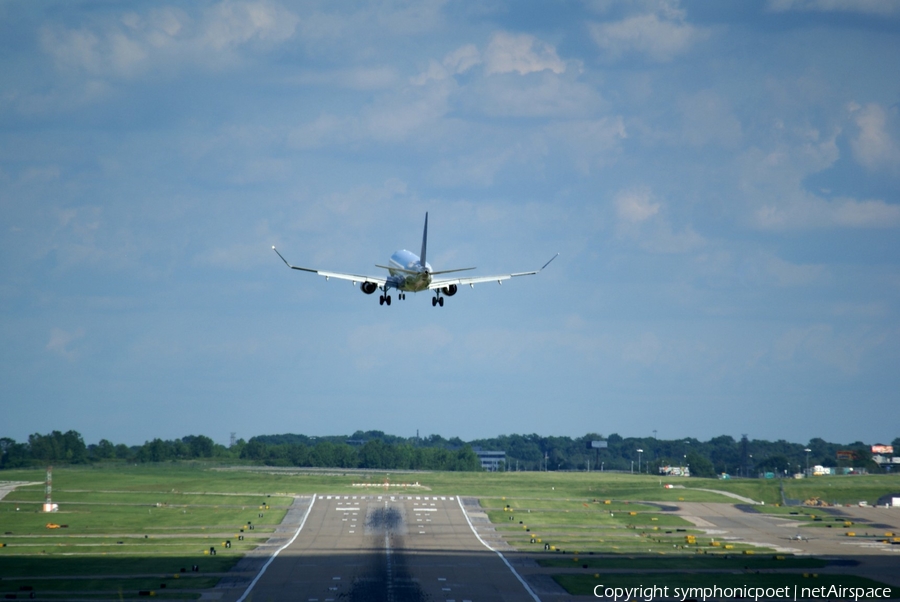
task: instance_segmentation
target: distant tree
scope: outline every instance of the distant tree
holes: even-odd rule
[[[86,463],[88,459],[87,447],[78,431],[71,430],[64,433],[53,431],[49,434],[43,435],[35,433],[29,436],[29,450],[32,459],[45,463],[66,463],[75,464]]]
[[[107,460],[115,458],[116,452],[115,447],[108,439],[101,439],[98,444],[94,446],[93,453],[94,457],[100,460]]]
[[[761,472],[768,472],[783,473],[784,470],[789,470],[790,463],[787,457],[782,454],[775,454],[758,461],[756,465],[757,470]]]
[[[687,453],[687,462],[689,466],[691,476],[711,478],[716,476],[715,468],[710,460],[696,452]]]
[[[185,437],[181,440],[188,448],[189,457],[194,458],[209,458],[213,456],[215,444],[211,438],[201,435],[197,436],[191,435]]]
[[[14,439],[4,437],[0,439],[0,468],[5,469],[20,468],[29,466],[33,464],[27,444],[21,443],[17,443]]]
[[[130,458],[133,454],[131,449],[127,445],[123,444],[119,444],[115,446],[115,457],[118,459],[126,459]]]
[[[174,459],[175,457],[171,442],[156,438],[149,442],[146,442],[140,449],[137,455],[137,460],[144,463],[149,462],[162,462]]]
[[[267,456],[267,446],[255,437],[254,437],[244,446],[239,458],[256,461],[261,461]]]
[[[385,457],[386,453],[386,447],[380,439],[375,439],[367,442],[359,449],[358,455],[360,468],[377,469],[381,469],[388,468]]]

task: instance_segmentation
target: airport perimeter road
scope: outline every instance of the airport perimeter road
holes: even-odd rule
[[[321,495],[316,497],[297,537],[273,559],[245,599],[254,602],[327,602],[331,601],[354,602],[515,602],[535,600],[500,557],[485,547],[474,534],[456,496],[377,495]],[[221,589],[205,598],[232,602],[238,600],[246,590],[245,586]]]

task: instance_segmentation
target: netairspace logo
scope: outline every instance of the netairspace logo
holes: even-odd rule
[[[815,587],[804,587],[792,586],[762,588],[745,586],[739,587],[693,587],[687,588],[662,586],[608,587],[601,584],[594,587],[594,597],[616,601],[642,600],[649,602],[658,598],[674,598],[683,602],[690,598],[704,601],[715,598],[736,598],[751,599],[755,601],[784,599],[789,600],[827,598],[840,598],[857,601],[861,599],[888,599],[892,594],[890,587],[877,588],[845,587],[836,585]]]

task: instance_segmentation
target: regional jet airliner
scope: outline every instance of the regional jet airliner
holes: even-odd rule
[[[475,284],[493,282],[500,284],[504,281],[516,277],[537,274],[549,265],[559,254],[554,256],[539,269],[530,271],[490,276],[466,277],[434,277],[476,269],[469,268],[435,271],[426,261],[426,255],[428,224],[428,214],[426,213],[420,256],[406,250],[399,250],[392,255],[388,266],[375,265],[379,268],[386,269],[388,273],[387,277],[349,274],[295,266],[289,263],[277,250],[274,246],[272,248],[289,268],[302,271],[315,273],[328,279],[333,278],[351,281],[354,285],[360,282],[360,288],[364,294],[371,294],[380,289],[379,304],[391,305],[390,289],[398,289],[398,299],[404,300],[407,292],[433,291],[432,305],[443,307],[445,298],[456,294],[459,286],[468,285],[474,288]]]

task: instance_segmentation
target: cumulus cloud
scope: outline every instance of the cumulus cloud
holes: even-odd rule
[[[558,75],[566,71],[566,65],[558,56],[553,46],[525,33],[517,35],[504,32],[498,32],[493,35],[484,54],[485,73],[489,75],[494,74],[517,73],[521,75],[548,70]]]
[[[473,44],[467,44],[448,54],[443,61],[443,65],[454,74],[460,74],[465,72],[482,62],[481,55],[477,47]]]
[[[686,23],[684,11],[677,8],[676,4],[665,3],[652,12],[630,16],[618,21],[590,23],[588,27],[592,38],[597,45],[612,58],[616,58],[633,53],[645,55],[652,60],[660,62],[667,62],[684,53],[697,42],[709,37],[709,30]]]
[[[672,226],[668,219],[661,214],[662,202],[655,199],[649,188],[642,187],[620,192],[614,200],[618,221],[618,235],[622,238],[634,240],[644,250],[653,253],[685,253],[704,245],[706,241],[701,235],[694,231],[690,224],[678,231]]]
[[[828,169],[838,160],[840,153],[836,141],[838,131],[824,137],[813,128],[784,135],[791,137],[770,150],[756,148],[748,150],[741,159],[743,172],[741,186],[750,203],[753,223],[763,229],[805,229],[843,227],[850,228],[890,228],[900,225],[900,206],[881,199],[861,199],[845,196],[827,198],[806,189],[805,180],[808,176]],[[879,142],[866,146],[872,157],[883,157],[884,145]],[[875,141],[882,140],[877,136],[872,136]]]
[[[107,77],[132,77],[161,66],[190,63],[219,68],[236,60],[234,50],[253,42],[266,46],[284,41],[293,35],[299,20],[292,12],[271,3],[261,2],[224,2],[211,7],[195,20],[183,11],[168,7],[152,10],[144,14],[129,12],[113,20],[98,21],[82,28],[69,28],[57,25],[49,25],[42,28],[39,36],[42,49],[53,58],[60,71]]]
[[[900,166],[900,146],[893,138],[888,128],[888,114],[879,104],[871,103],[863,107],[853,102],[848,108],[851,117],[858,128],[858,134],[851,140],[851,145],[854,156],[860,164],[870,170],[884,168],[897,170]]]

